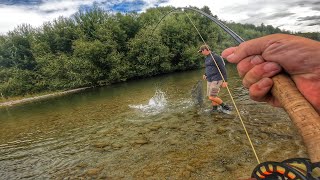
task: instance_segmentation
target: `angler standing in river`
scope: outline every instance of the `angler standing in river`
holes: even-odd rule
[[[227,85],[227,76],[225,66],[225,64],[222,58],[211,51],[209,47],[206,45],[202,45],[199,50],[198,52],[206,56],[205,61],[205,74],[203,75],[203,79],[208,81],[207,82],[207,95],[209,99],[212,103],[212,112],[216,112],[219,111],[218,107],[221,106],[222,110],[230,111],[232,109],[225,103],[224,103],[222,99],[218,97],[218,94],[220,90],[220,87],[226,87]]]

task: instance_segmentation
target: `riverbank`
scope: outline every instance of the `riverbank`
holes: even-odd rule
[[[83,87],[85,88],[80,88],[64,91],[63,92],[59,92],[43,95],[37,96],[26,98],[15,100],[9,100],[5,102],[1,102],[0,104],[0,108],[7,107],[15,105],[23,104],[45,99],[49,98],[54,97],[60,96],[72,93],[75,93],[92,87]]]

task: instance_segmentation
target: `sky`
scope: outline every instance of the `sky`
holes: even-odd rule
[[[68,17],[75,13],[80,9],[90,7],[94,4],[108,11],[117,12],[143,12],[147,9],[153,7],[171,6],[176,7],[180,7],[195,6],[201,8],[205,5],[209,7],[213,15],[217,15],[219,19],[230,22],[243,23],[247,23],[257,25],[265,24],[294,32],[320,32],[320,0],[209,0],[205,1],[195,0],[0,0],[0,34],[4,34],[12,30],[19,25],[24,24],[29,24],[34,27],[38,27],[47,21],[51,21],[61,16]]]

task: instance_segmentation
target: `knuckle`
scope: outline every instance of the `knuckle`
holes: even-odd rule
[[[242,62],[238,63],[237,68],[238,73],[240,77],[244,77],[245,75],[251,68],[245,61],[240,61]]]
[[[250,88],[250,84],[251,85],[247,80],[245,77],[242,82],[243,86],[247,88]]]

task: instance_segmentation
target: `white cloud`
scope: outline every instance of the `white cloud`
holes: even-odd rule
[[[30,24],[34,26],[38,26],[40,25],[45,21],[50,20],[45,17],[39,15],[37,12],[31,11],[25,8],[16,6],[10,7],[2,7],[4,6],[0,7],[0,32],[4,33],[14,29],[17,26],[21,24],[26,23]]]
[[[38,27],[47,21],[51,21],[61,16],[68,17],[78,11],[79,7],[82,5],[92,5],[94,1],[90,0],[56,0],[54,1],[48,1],[44,3],[37,6],[26,6],[16,5],[6,6],[4,5],[0,6],[0,34],[3,34],[13,29],[19,25],[24,24],[29,24],[34,27]]]
[[[208,6],[213,14],[218,16],[221,20],[232,21],[242,23],[249,23],[259,25],[262,23],[283,29],[293,31],[312,32],[319,31],[320,27],[319,20],[316,23],[316,19],[312,20],[299,21],[299,18],[317,16],[320,12],[320,4],[315,2],[314,0],[293,0],[289,1],[285,0],[232,0],[216,0],[212,1],[186,0],[168,0],[168,1],[161,3],[160,6],[169,6],[179,7],[194,6],[200,8],[204,6]],[[17,26],[23,23],[29,24],[35,27],[42,25],[44,21],[51,21],[60,16],[68,17],[77,11],[81,5],[91,5],[95,2],[103,5],[107,7],[126,1],[134,2],[134,0],[49,0],[37,6],[8,6],[0,5],[0,34],[5,33]],[[159,0],[144,0],[145,4],[142,8],[142,11],[154,6],[159,3]],[[311,24],[316,24],[312,26],[307,26]]]
[[[213,14],[218,16],[221,20],[231,21],[241,23],[248,23],[258,25],[262,23],[266,25],[271,25],[285,30],[307,32],[320,32],[320,24],[313,26],[308,26],[311,22],[299,22],[298,18],[309,16],[317,16],[320,12],[320,4],[312,0],[293,0],[289,1],[283,0],[236,0],[238,1],[230,0],[223,0],[207,1],[207,2],[195,0],[170,0],[162,5],[171,5],[175,7],[182,7],[191,5],[200,8],[204,6],[204,5],[208,6]],[[276,14],[279,16],[271,16]],[[282,12],[283,16],[280,16]]]

